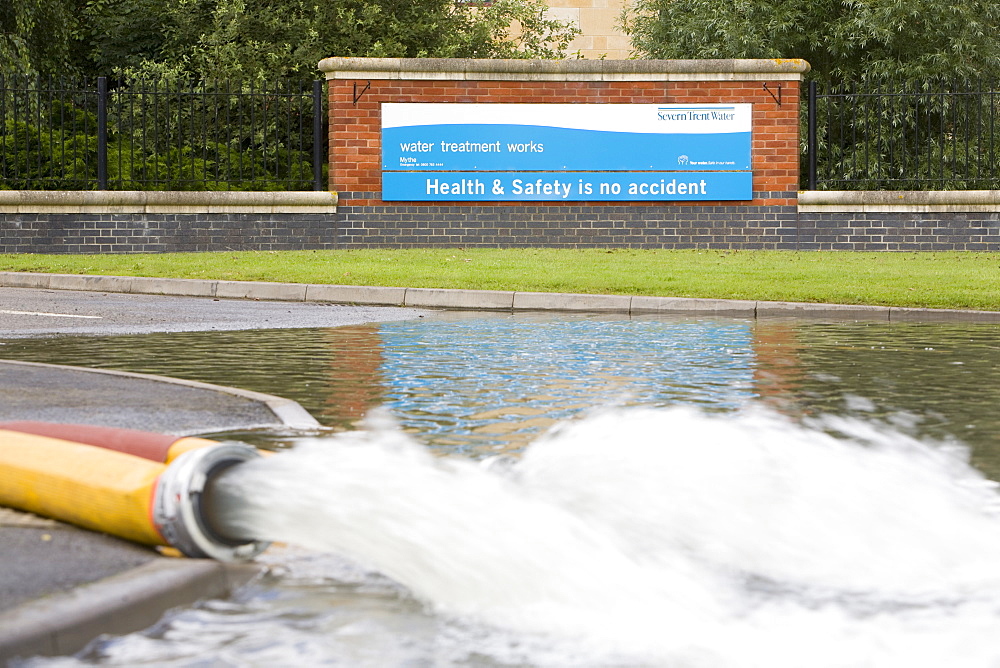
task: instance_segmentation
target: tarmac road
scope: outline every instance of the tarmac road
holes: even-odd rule
[[[252,300],[134,294],[0,287],[0,338],[48,336],[61,334],[98,335],[133,334],[160,332],[329,327],[417,318],[422,313],[416,309],[384,306],[352,306],[305,302],[256,301]]]

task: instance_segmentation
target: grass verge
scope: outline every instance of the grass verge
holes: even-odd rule
[[[1000,310],[1000,253],[951,252],[891,253],[598,249],[447,249],[178,253],[131,255],[58,255],[0,254],[0,270],[34,272],[337,284],[692,297],[991,310]]]

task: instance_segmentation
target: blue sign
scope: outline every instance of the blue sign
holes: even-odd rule
[[[383,201],[533,201],[752,200],[751,151],[752,104],[507,104],[387,103],[382,105],[382,139]]]
[[[751,168],[750,104],[686,106],[671,105],[457,104],[383,104],[382,169],[414,171],[613,171],[676,170],[688,171],[747,170]]]
[[[400,172],[383,172],[382,199],[386,201],[645,201],[752,200],[752,172]]]

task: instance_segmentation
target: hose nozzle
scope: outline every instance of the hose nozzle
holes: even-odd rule
[[[231,467],[259,457],[259,452],[250,446],[235,444],[221,444],[188,451],[177,457],[158,478],[154,494],[152,514],[155,527],[167,542],[187,556],[199,558],[207,557],[226,562],[250,560],[267,548],[270,543],[249,538],[227,535],[224,529],[217,526],[207,512],[204,496],[207,486],[213,478]]]

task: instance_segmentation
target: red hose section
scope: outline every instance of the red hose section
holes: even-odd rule
[[[158,462],[165,462],[171,445],[180,439],[177,436],[120,428],[78,424],[64,424],[30,421],[0,422],[0,429],[21,432],[100,447]]]

